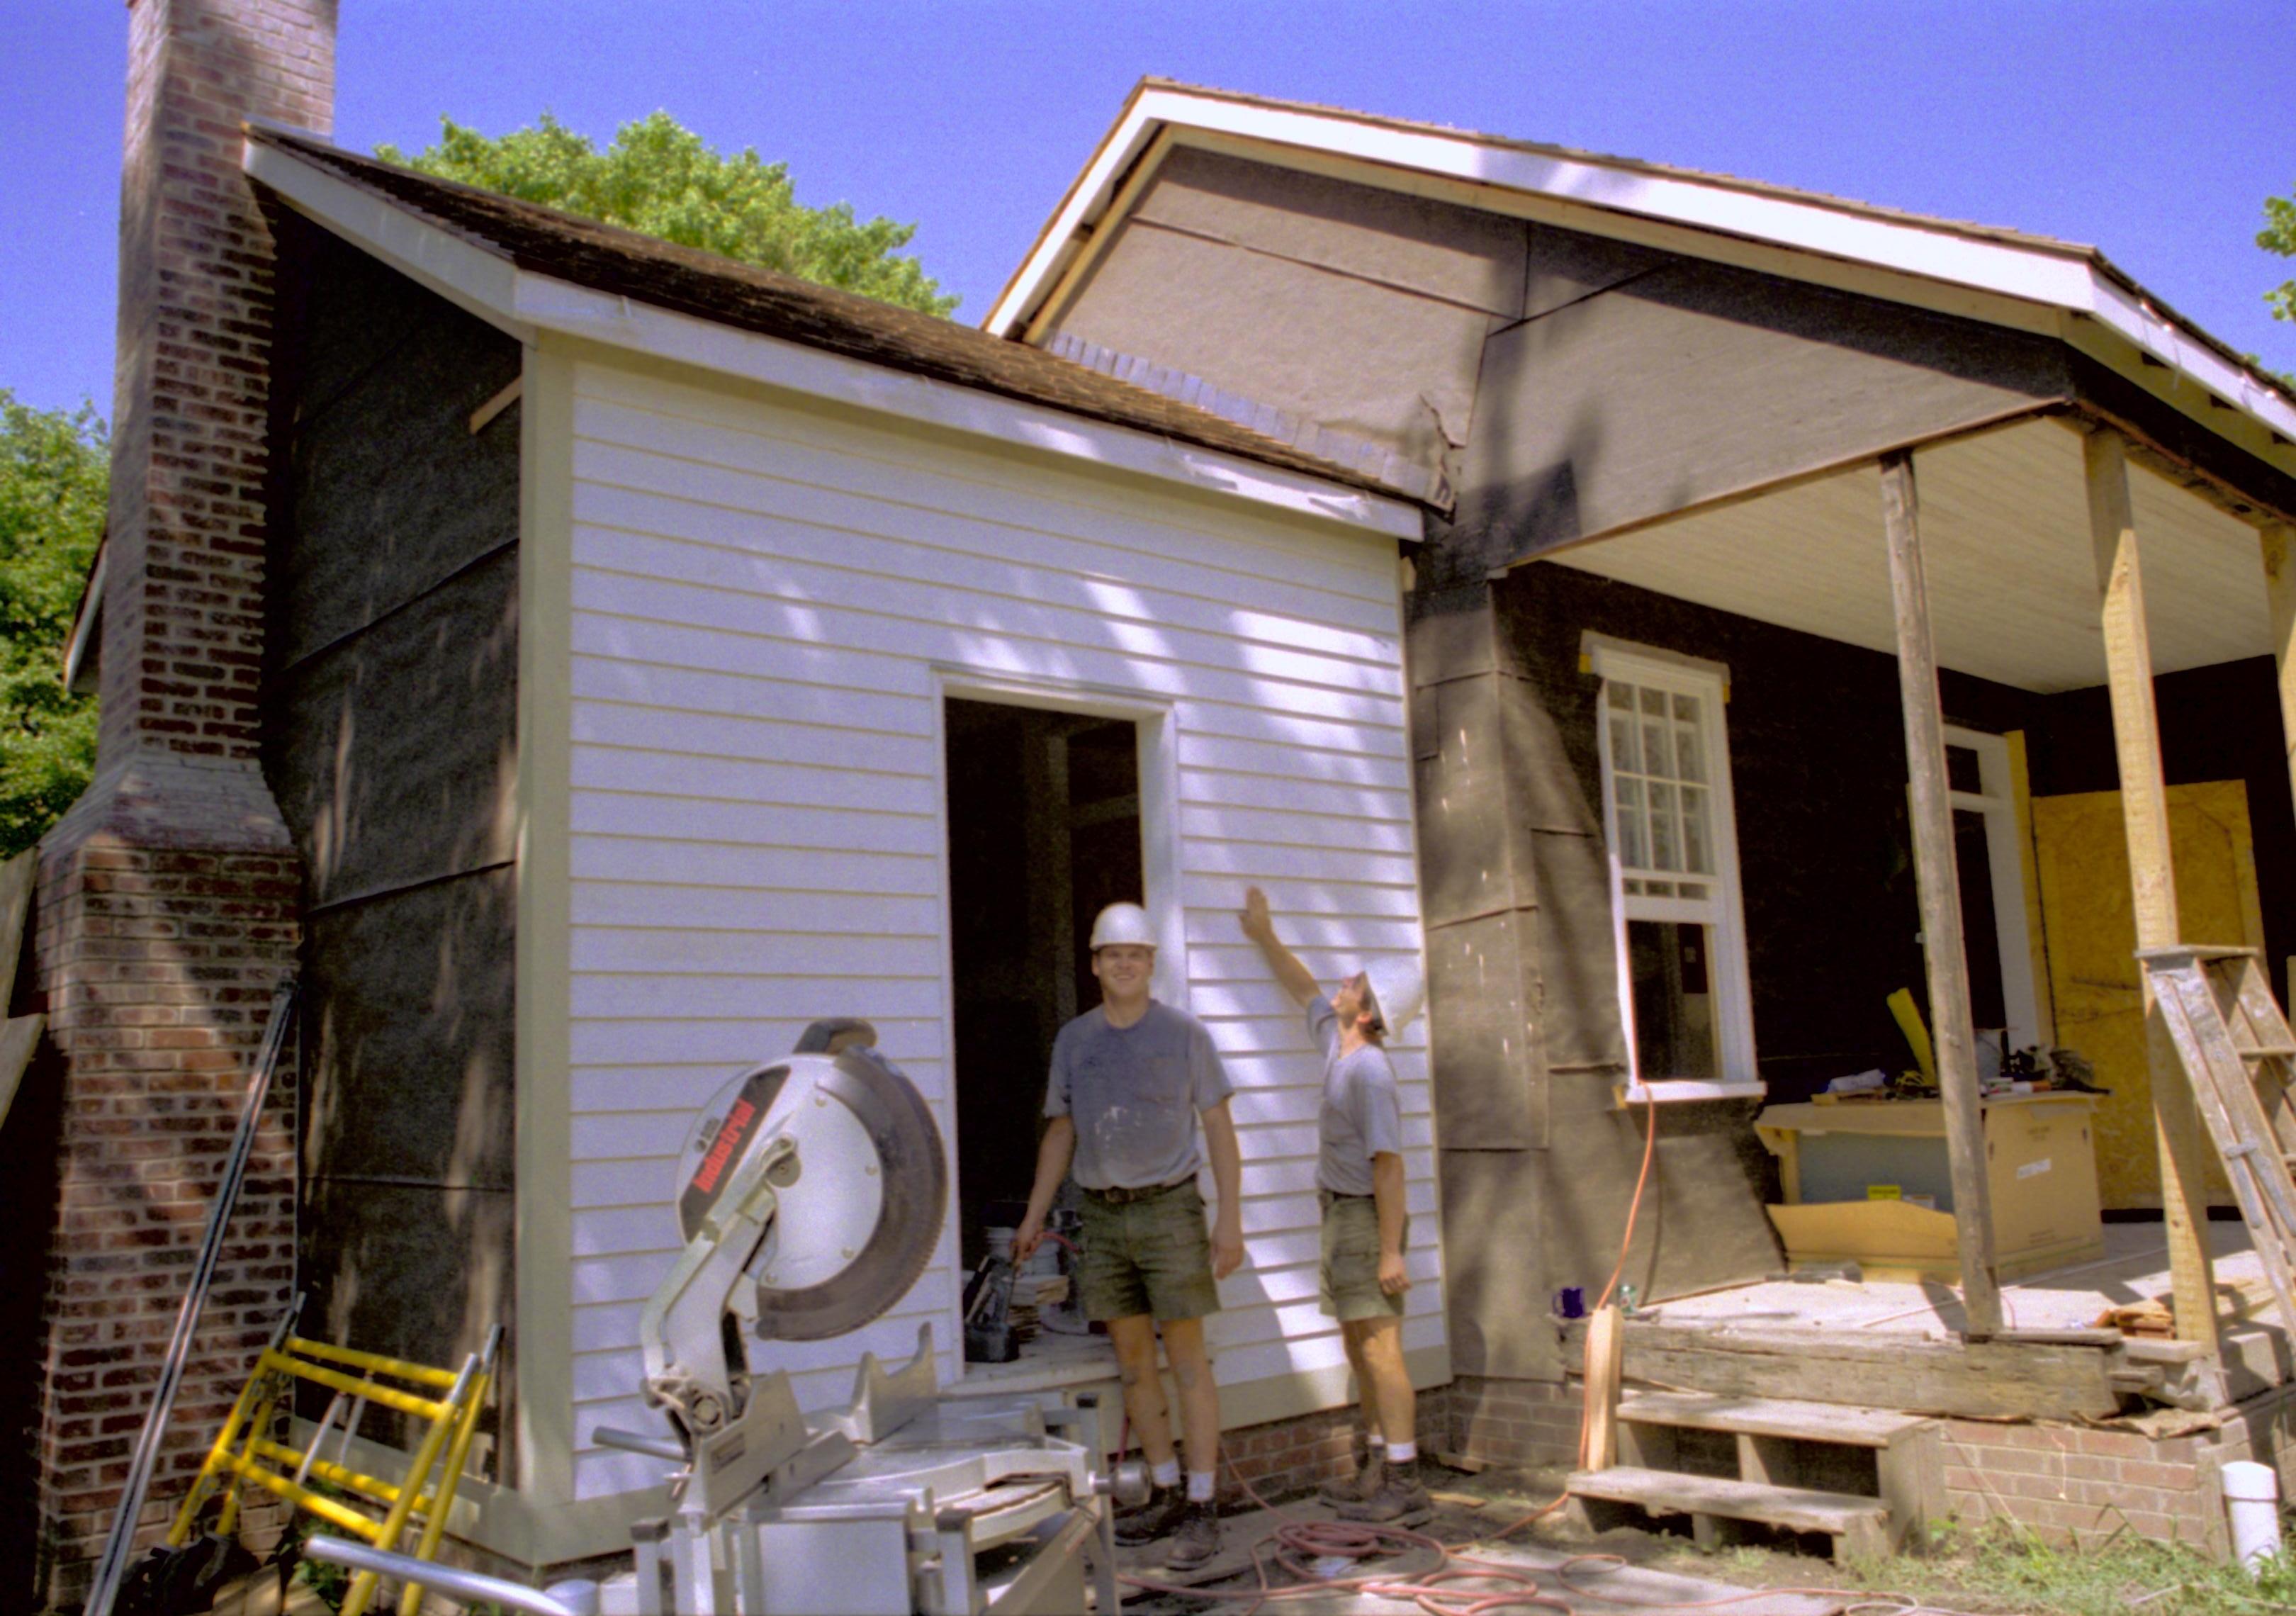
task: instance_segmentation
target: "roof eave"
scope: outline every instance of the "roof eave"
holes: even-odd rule
[[[983,329],[1009,337],[1026,335],[1041,303],[1060,287],[1070,259],[1107,224],[1103,215],[1136,160],[1166,127],[1201,130],[1312,152],[1377,170],[1414,171],[1742,239],[2087,316],[2112,330],[2138,351],[2170,366],[2282,439],[2296,442],[2296,398],[2223,342],[2178,315],[2092,247],[1910,216],[1803,193],[1459,132],[1144,79],[988,316]]]
[[[969,434],[1146,476],[1302,516],[1410,541],[1423,537],[1421,506],[1399,495],[1386,495],[1143,430],[875,364],[607,293],[517,267],[506,255],[252,135],[242,157],[247,173],[294,209],[427,288],[527,344],[554,336],[658,357]]]

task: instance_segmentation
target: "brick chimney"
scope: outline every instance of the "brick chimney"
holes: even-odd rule
[[[43,844],[35,948],[50,1038],[17,1106],[54,1176],[29,1457],[39,1535],[29,1571],[0,1571],[0,1606],[83,1595],[109,1526],[234,1132],[273,986],[294,964],[299,884],[291,844],[258,765],[272,240],[241,168],[241,121],[251,118],[331,131],[336,0],[131,0],[111,485],[101,625],[101,740],[95,782]],[[163,1528],[294,1282],[293,1073],[283,1070],[246,1178],[143,1522],[147,1542]],[[25,1563],[1,1540],[0,1567]]]

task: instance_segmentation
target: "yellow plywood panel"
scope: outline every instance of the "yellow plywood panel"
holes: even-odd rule
[[[2160,1176],[2138,977],[2126,836],[2118,792],[2034,798],[2032,810],[2057,1041],[2087,1056],[2110,1095],[2095,1116],[2095,1160],[2103,1205],[2111,1210],[2161,1207]],[[2245,788],[2241,781],[2218,781],[2169,788],[2172,854],[2183,939],[2202,943],[2260,946],[2263,941]],[[2211,1202],[2228,1204],[2232,1199],[2219,1164],[2211,1158],[2207,1183]]]
[[[1991,1206],[1997,1256],[2005,1259],[2092,1242],[2102,1243],[2098,1179],[2093,1148],[2092,1105],[2079,1103],[2039,1106],[1988,1106],[1985,1122]]]
[[[1846,1259],[1918,1267],[1937,1267],[1942,1272],[1958,1274],[1956,1216],[1901,1200],[1773,1205],[1767,1209],[1792,1259],[1798,1262]]]

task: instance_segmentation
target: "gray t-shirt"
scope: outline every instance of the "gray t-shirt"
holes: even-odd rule
[[[1305,1007],[1308,1034],[1326,1056],[1324,1089],[1318,1117],[1320,1144],[1316,1175],[1318,1187],[1343,1194],[1369,1195],[1374,1192],[1371,1160],[1379,1153],[1401,1153],[1400,1095],[1385,1050],[1368,1043],[1343,1055],[1336,1011],[1328,1001],[1317,997]]]
[[[1065,1024],[1055,1038],[1045,1108],[1046,1117],[1072,1116],[1078,1134],[1072,1174],[1080,1185],[1091,1189],[1152,1187],[1192,1177],[1203,1163],[1195,1116],[1226,1100],[1232,1091],[1210,1034],[1193,1015],[1152,1000],[1142,1018],[1128,1028],[1113,1028],[1097,1006]]]

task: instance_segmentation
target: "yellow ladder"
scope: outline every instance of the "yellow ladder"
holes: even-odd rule
[[[415,1515],[423,1518],[413,1556],[426,1562],[434,1557],[493,1378],[502,1331],[494,1327],[482,1352],[469,1354],[459,1371],[449,1371],[301,1338],[291,1333],[299,1300],[262,1354],[169,1529],[167,1546],[178,1548],[190,1540],[199,1513],[219,1488],[225,1492],[217,1531],[227,1538],[235,1530],[243,1482],[274,1494],[299,1510],[382,1550],[397,1549]],[[348,1466],[349,1440],[369,1404],[406,1415],[422,1433],[403,1481],[396,1483]],[[291,1413],[298,1382],[326,1388],[335,1395],[304,1447],[297,1448],[268,1437],[283,1403]],[[377,1589],[376,1573],[363,1571],[352,1580],[340,1616],[363,1616]],[[400,1616],[414,1616],[422,1599],[421,1585],[409,1582],[399,1599]],[[334,1460],[320,1454],[340,1414],[343,1418]]]
[[[2270,989],[2258,948],[2186,945],[2136,951],[2167,1029],[2173,1039],[2280,1309],[2284,1325],[2296,1339],[2296,1178],[2290,1167],[2296,1155],[2296,1114],[2292,1114],[2290,1091],[2296,1079],[2296,1040]]]

